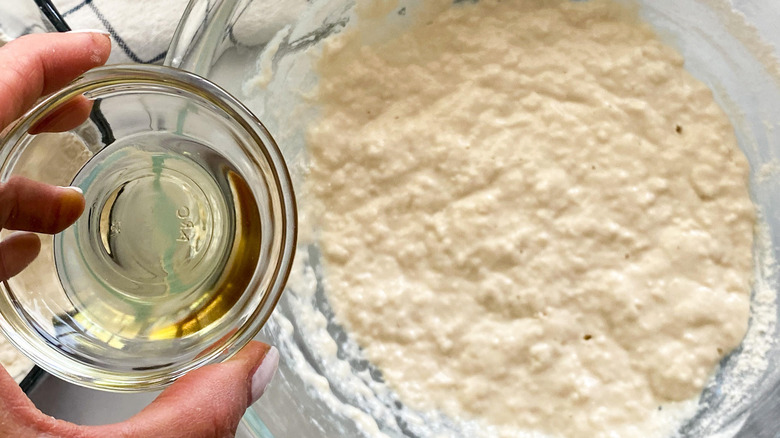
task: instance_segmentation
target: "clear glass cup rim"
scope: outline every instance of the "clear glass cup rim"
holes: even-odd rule
[[[256,148],[270,168],[272,176],[268,185],[279,200],[281,211],[277,218],[280,222],[281,246],[275,258],[266,293],[261,302],[244,324],[234,329],[232,334],[213,344],[198,357],[170,368],[140,371],[131,375],[119,373],[75,361],[48,344],[44,338],[30,329],[20,332],[19,328],[26,320],[13,301],[5,283],[0,288],[0,328],[12,344],[49,373],[72,383],[91,388],[119,392],[136,392],[158,390],[167,386],[186,373],[196,368],[228,359],[256,336],[270,316],[281,296],[291,269],[297,237],[297,208],[291,178],[280,149],[266,128],[240,101],[212,82],[197,75],[172,67],[134,64],[97,67],[85,73],[64,88],[41,100],[0,135],[0,181],[5,182],[10,176],[23,147],[18,142],[26,136],[29,129],[61,105],[75,97],[86,93],[118,87],[150,86],[165,90],[178,90],[194,94],[230,115],[232,122],[236,123],[255,140]],[[252,284],[254,288],[267,276]]]

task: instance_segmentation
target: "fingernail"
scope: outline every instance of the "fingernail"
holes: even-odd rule
[[[74,186],[59,186],[60,188],[73,190],[82,195],[83,195],[83,191],[80,187]]]
[[[96,33],[108,36],[110,36],[110,34],[108,31],[99,29],[82,29],[78,30],[72,30],[65,33]]]
[[[263,360],[254,373],[251,380],[251,400],[250,404],[254,404],[263,394],[267,386],[272,379],[278,367],[279,357],[279,352],[275,347],[271,346],[263,359]]]

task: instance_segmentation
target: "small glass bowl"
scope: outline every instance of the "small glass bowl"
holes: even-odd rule
[[[237,99],[204,78],[179,70],[162,66],[130,65],[93,69],[64,89],[42,100],[0,138],[0,182],[19,176],[59,186],[78,185],[84,192],[87,207],[75,224],[56,236],[41,235],[41,254],[26,270],[0,285],[0,328],[14,345],[47,372],[76,384],[111,391],[140,391],[160,389],[192,369],[229,358],[254,337],[272,313],[287,281],[296,240],[296,207],[290,176],[278,147],[264,126]],[[94,103],[92,117],[64,133],[37,133],[41,124],[56,121],[75,101],[85,98]]]

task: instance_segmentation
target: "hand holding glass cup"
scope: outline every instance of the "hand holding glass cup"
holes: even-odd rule
[[[290,178],[277,145],[259,121],[237,100],[206,79],[177,69],[159,66],[122,65],[91,69],[68,86],[44,98],[4,133],[0,147],[0,181],[13,183],[23,178],[57,186],[75,186],[84,193],[84,213],[69,227],[54,236],[40,234],[40,254],[25,269],[5,281],[0,289],[0,327],[15,346],[48,372],[82,386],[119,391],[139,391],[163,388],[192,369],[228,359],[257,334],[277,303],[290,269],[296,229],[295,203]]]

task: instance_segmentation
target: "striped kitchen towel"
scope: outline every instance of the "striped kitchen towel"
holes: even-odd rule
[[[113,42],[113,51],[107,63],[160,63],[164,60],[167,48],[189,0],[53,0],[54,4],[72,29],[96,29],[110,32]],[[306,8],[310,0],[258,1],[241,2],[235,21],[228,31],[228,37],[233,44],[244,47],[255,47],[270,40],[274,34],[288,24],[295,22]],[[7,40],[29,33],[52,31],[51,26],[38,9],[33,0],[0,0],[0,40]]]
[[[107,31],[111,34],[113,49],[108,63],[161,63],[164,58],[170,41],[186,6],[187,0],[53,0],[54,4],[72,29],[94,29]],[[32,0],[2,0],[0,7],[0,37],[10,39],[29,33],[52,31]]]

